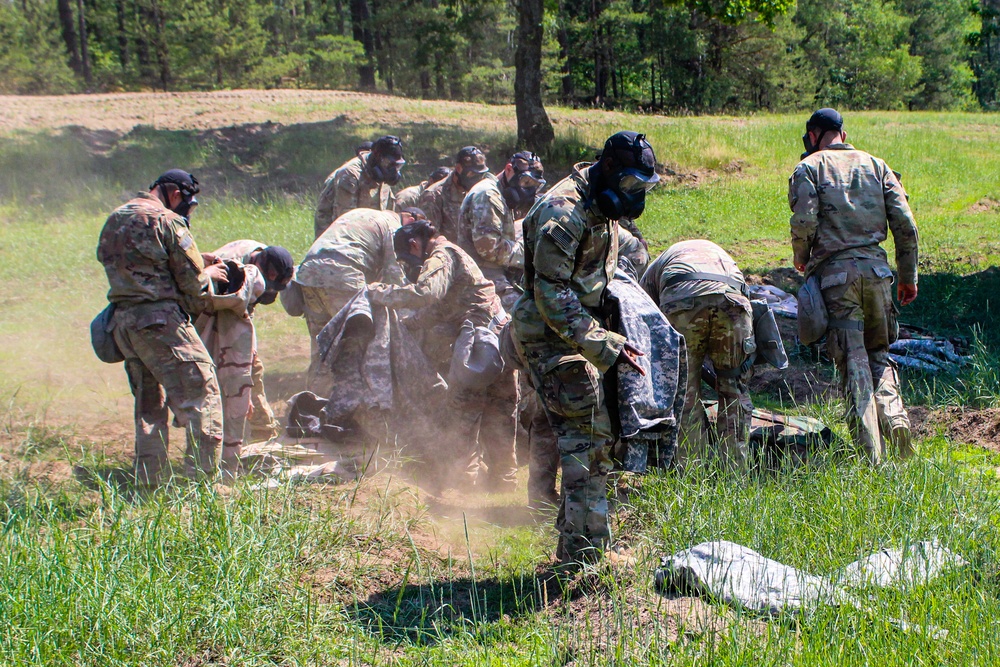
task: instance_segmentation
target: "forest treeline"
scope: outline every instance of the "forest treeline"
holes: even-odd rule
[[[998,105],[1000,0],[586,0],[543,0],[542,73],[544,102],[639,108],[688,113],[799,109],[825,104],[855,109],[993,109]],[[495,102],[513,102],[519,0],[0,0],[0,92],[27,94],[130,90],[199,90],[244,87],[291,87],[371,90],[416,97]]]

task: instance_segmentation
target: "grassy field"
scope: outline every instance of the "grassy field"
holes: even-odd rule
[[[902,174],[921,230],[921,298],[903,311],[903,321],[979,340],[975,361],[959,378],[904,376],[922,452],[916,460],[871,471],[845,443],[840,400],[824,398],[794,408],[835,426],[835,446],[802,468],[749,478],[651,476],[618,480],[614,530],[641,557],[635,569],[600,569],[562,585],[550,578],[551,522],[523,511],[524,495],[433,498],[390,467],[356,484],[257,491],[242,483],[230,488],[177,487],[137,503],[100,484],[91,489],[73,478],[73,465],[102,470],[126,462],[131,446],[131,400],[121,367],[102,365],[89,350],[87,323],[103,307],[106,282],[94,255],[98,232],[109,211],[172,165],[192,170],[206,186],[192,228],[203,251],[240,237],[282,244],[300,258],[311,241],[312,206],[324,176],[350,156],[356,143],[390,131],[407,144],[407,185],[419,179],[466,143],[483,144],[496,168],[514,141],[512,108],[300,91],[0,99],[0,433],[0,665],[324,665],[328,664],[497,665],[823,665],[1000,664],[1000,458],[988,446],[1000,436],[1000,323],[993,301],[1000,292],[1000,159],[993,147],[1000,134],[1000,117],[982,114],[848,114],[849,141],[884,158]],[[726,247],[747,271],[781,281],[790,265],[786,179],[797,160],[804,117],[673,118],[555,109],[557,142],[545,164],[554,177],[594,153],[606,135],[622,127],[646,132],[671,176],[651,197],[640,225],[656,251],[683,238],[707,237]],[[770,621],[694,598],[660,596],[651,586],[658,557],[709,539],[730,539],[809,572],[825,574],[876,549],[935,538],[971,562],[966,570],[905,591],[866,591],[868,610],[819,609],[802,617]],[[259,310],[258,330],[269,390],[277,405],[303,386],[309,348],[304,323],[272,307]],[[890,617],[948,633],[900,632]],[[757,402],[777,405],[782,397],[764,391]],[[812,370],[799,360],[792,374]]]

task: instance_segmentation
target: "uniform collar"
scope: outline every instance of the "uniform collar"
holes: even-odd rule
[[[853,146],[847,143],[837,143],[828,145],[824,150],[856,150]]]

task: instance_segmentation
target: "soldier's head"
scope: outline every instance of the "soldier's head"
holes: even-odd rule
[[[835,143],[842,143],[846,141],[847,134],[843,130],[843,116],[833,108],[822,108],[813,113],[806,124],[806,132],[802,138],[805,151],[802,156],[803,158],[825,148],[829,145]]]
[[[437,168],[429,174],[427,181],[428,185],[436,183],[446,178],[452,174],[452,168],[445,166]]]
[[[543,165],[537,155],[529,151],[523,151],[514,154],[510,159],[505,167],[501,177],[501,190],[506,202],[514,212],[516,218],[523,217],[534,203],[538,194],[545,185]]]
[[[150,192],[159,199],[167,208],[188,220],[198,202],[195,196],[200,190],[198,181],[192,174],[180,169],[171,169],[161,175],[150,186]]]
[[[653,149],[643,134],[630,131],[621,131],[608,138],[597,161],[590,169],[590,199],[605,217],[616,220],[626,217],[632,219],[638,218],[644,211],[646,194],[660,181],[655,170],[656,161]]]
[[[360,156],[363,152],[367,152],[372,150],[373,145],[373,141],[364,141],[355,147],[356,156]]]
[[[258,299],[258,303],[269,304],[273,302],[279,292],[284,290],[292,279],[294,272],[294,263],[291,255],[288,250],[280,246],[269,246],[253,254],[250,261],[259,268],[265,280],[266,288],[264,294]]]
[[[402,209],[399,213],[401,226],[405,226],[420,221],[426,221],[427,219],[425,212],[421,209],[417,207],[409,207]]]
[[[403,268],[404,273],[410,282],[416,282],[423,264],[430,252],[429,247],[430,241],[439,234],[437,230],[428,220],[418,220],[400,227],[393,235],[393,245],[397,260]]]
[[[369,173],[375,181],[389,185],[395,185],[400,181],[402,167],[406,164],[403,156],[402,143],[398,137],[387,135],[376,140],[373,144],[367,162],[367,168]]]
[[[456,156],[456,160],[453,177],[463,190],[469,190],[490,172],[486,162],[486,156],[480,149],[474,146],[466,146],[460,150]]]

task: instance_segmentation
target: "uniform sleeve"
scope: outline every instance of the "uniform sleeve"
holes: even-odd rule
[[[503,229],[506,218],[506,212],[498,193],[490,191],[469,201],[470,228],[472,240],[479,257],[488,262],[504,267],[519,268],[523,266],[523,243],[518,240],[504,238]]]
[[[441,197],[436,195],[441,191],[437,190],[426,189],[420,198],[418,206],[423,210],[428,219],[440,232],[442,227],[443,217]]]
[[[619,262],[623,259],[627,259],[634,276],[633,277],[637,279],[642,276],[648,266],[650,257],[647,249],[639,239],[625,228],[618,226],[619,255]]]
[[[883,183],[883,191],[888,225],[893,237],[895,248],[897,268],[901,284],[917,284],[918,238],[918,230],[907,199],[905,191],[896,175],[886,167]]]
[[[348,169],[343,169],[334,180],[335,186],[333,196],[333,206],[331,222],[345,213],[358,207],[359,175]]]
[[[626,340],[623,336],[603,328],[601,322],[587,311],[571,286],[571,278],[579,245],[583,235],[582,226],[573,222],[569,215],[560,214],[540,222],[536,236],[534,252],[534,293],[536,305],[545,323],[565,341],[603,372],[612,366],[620,354]]]
[[[393,246],[393,234],[391,230],[386,230],[382,242],[382,255],[380,271],[380,281],[394,285],[403,285],[405,282],[403,273],[395,254]]]
[[[372,295],[372,303],[398,309],[402,308],[418,310],[440,302],[446,294],[453,279],[453,265],[449,257],[441,253],[433,253],[424,263],[417,280],[414,284],[387,287]]]
[[[189,230],[180,219],[165,221],[164,243],[168,256],[168,264],[172,275],[180,291],[184,296],[186,310],[193,311],[195,315],[209,308],[209,279],[204,272],[204,266],[201,254]]]
[[[789,180],[789,188],[788,197],[792,215],[790,220],[791,238],[794,262],[798,264],[806,264],[809,260],[811,247],[815,238],[818,223],[819,203],[818,194],[814,174],[801,162],[796,168]]]
[[[321,235],[335,218],[334,211],[335,180],[336,174],[331,174],[325,183],[324,188],[319,197],[315,214],[314,215],[314,231],[317,238]]]

